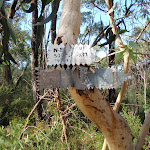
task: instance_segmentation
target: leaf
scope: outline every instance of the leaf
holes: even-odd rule
[[[47,6],[49,3],[53,1],[54,0],[47,0],[46,3]]]
[[[129,49],[128,52],[129,50],[129,58],[133,60],[133,61],[135,65],[135,58],[133,54],[133,50]]]
[[[113,27],[109,27],[106,32],[106,36],[105,36],[107,40],[108,35],[110,32],[112,28]]]
[[[122,52],[118,53],[115,57],[115,64],[118,64],[119,60],[123,58],[124,52],[123,50]]]
[[[121,30],[117,33],[120,34],[122,34],[128,31],[126,30]]]
[[[17,63],[11,54],[8,52],[7,56],[9,60],[10,60],[14,63],[17,64]]]
[[[9,65],[8,59],[7,61],[6,59],[6,64]]]
[[[47,5],[54,0],[42,0],[42,7],[40,16],[42,16],[42,14],[44,10],[46,5]]]
[[[7,65],[7,64],[4,60],[3,63],[6,67]]]
[[[31,3],[31,5],[29,9],[27,10],[21,5],[23,11],[27,13],[31,13],[36,7],[36,4],[35,3]]]
[[[131,46],[135,51],[138,47],[137,44],[133,41],[129,41],[129,46]]]
[[[44,20],[40,22],[38,22],[34,25],[43,25],[50,21],[51,19],[52,21],[52,19],[56,14],[58,10],[58,7],[59,3],[56,4],[58,5],[55,5],[53,12]]]
[[[127,46],[128,45],[123,45],[125,46],[121,46],[121,48],[125,48],[126,50]]]
[[[9,27],[10,34],[15,44],[16,44],[16,34],[13,27],[12,21],[13,20],[9,18],[8,20],[7,18],[8,29]]]

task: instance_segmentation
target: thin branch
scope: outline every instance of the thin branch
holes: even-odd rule
[[[107,13],[108,11],[102,9],[95,4],[94,1],[91,0],[91,2],[94,6],[95,7],[104,12]]]
[[[142,34],[150,23],[150,19],[141,31],[137,38],[136,38],[134,42],[137,43],[137,41],[138,41]]]
[[[39,97],[39,101],[35,104],[28,116],[26,120],[26,122],[22,131],[21,130],[20,138],[19,136],[18,140],[21,140],[23,136],[24,132],[25,131],[29,121],[29,119],[32,114],[41,101],[48,93],[50,90],[50,88],[44,95]]]
[[[119,53],[123,51],[115,51],[117,52],[112,52],[114,53],[109,54],[102,58],[94,62],[94,63],[98,63],[104,59],[111,56]],[[133,54],[146,55],[150,55],[150,53],[142,53],[134,52]]]
[[[14,19],[13,18],[15,14],[16,10],[17,9],[15,9],[17,5],[18,0],[13,0],[13,2],[11,4],[9,11],[8,18]]]
[[[101,31],[95,39],[91,47],[94,47],[104,36],[105,29],[106,31],[107,29],[109,26],[109,25],[105,27],[104,30]],[[124,24],[124,20],[128,15],[129,11],[134,4],[131,4],[126,10],[126,11],[124,15],[120,21],[115,25],[117,27],[118,26],[123,22]],[[114,23],[113,22],[113,24],[114,24]]]

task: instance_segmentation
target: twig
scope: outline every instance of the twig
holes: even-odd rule
[[[145,30],[149,24],[150,23],[150,19],[141,31],[138,36],[135,40],[134,42],[137,43],[137,41],[138,41],[142,34]]]
[[[98,63],[104,59],[111,56],[119,53],[123,51],[117,51],[115,52],[114,52],[110,54],[109,54],[106,56],[94,62],[94,63]],[[150,55],[150,53],[142,53],[134,52],[133,54],[146,55]]]
[[[117,51],[115,52],[114,52],[110,54],[109,54],[106,56],[94,62],[95,63],[97,63],[101,61],[106,58],[119,53],[123,51]]]
[[[102,11],[107,13],[109,11],[104,10],[99,7],[91,0],[91,2],[94,6],[95,7]]]
[[[18,140],[21,140],[23,136],[24,131],[25,131],[29,121],[29,119],[32,114],[41,101],[48,93],[50,91],[48,90],[44,95],[39,98],[39,100],[34,106],[28,116],[26,120],[26,122],[22,131],[21,130],[20,138],[19,136]]]
[[[56,94],[57,104],[60,115],[60,117],[62,121],[63,129],[62,134],[62,138],[61,139],[63,144],[63,134],[64,136],[66,141],[67,147],[68,145],[68,150],[70,150],[70,148],[68,142],[67,130],[65,117],[64,116],[64,111],[62,111],[61,102],[60,96],[59,93],[59,89],[56,89]]]

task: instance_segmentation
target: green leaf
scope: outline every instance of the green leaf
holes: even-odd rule
[[[106,32],[106,35],[105,36],[107,40],[108,35],[110,32],[112,28],[113,27],[109,27]]]
[[[121,30],[117,33],[120,34],[122,34],[128,31],[126,30]]]
[[[135,51],[138,47],[137,44],[133,41],[129,41],[129,46],[131,46]]]
[[[36,7],[36,4],[35,3],[31,3],[31,4],[30,8],[26,10],[23,6],[22,4],[21,6],[23,11],[27,13],[31,13]]]
[[[1,66],[0,65],[0,70],[3,71],[3,67]]]
[[[115,64],[118,64],[119,60],[123,58],[124,52],[123,50],[122,52],[118,53],[115,57]]]
[[[42,16],[42,14],[44,10],[46,5],[47,5],[54,0],[42,0],[42,7],[40,16]]]
[[[52,19],[56,14],[58,10],[58,7],[59,3],[56,4],[58,5],[55,5],[53,12],[44,20],[40,22],[38,22],[34,25],[43,25],[50,21],[51,19],[52,21]]]
[[[6,64],[9,65],[8,59],[7,61],[6,59]]]
[[[7,65],[7,64],[4,60],[3,63],[6,67]]]
[[[133,60],[134,64],[135,62],[135,58],[133,54],[133,50],[129,49],[129,58]]]
[[[46,3],[47,6],[49,3],[53,1],[54,0],[47,0]]]
[[[13,27],[12,21],[13,20],[9,18],[8,20],[7,18],[8,29],[9,27],[10,34],[15,44],[16,44],[16,34]]]
[[[9,60],[10,60],[14,63],[17,64],[17,63],[11,54],[8,52],[7,56]]]
[[[126,50],[127,46],[128,45],[123,45],[125,46],[121,46],[121,48],[125,48]]]

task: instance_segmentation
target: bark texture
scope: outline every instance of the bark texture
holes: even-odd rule
[[[85,115],[94,123],[95,123],[102,132],[108,142],[108,146],[110,150],[133,150],[134,148],[132,141],[132,134],[130,129],[126,121],[121,117],[113,110],[112,109],[109,104],[101,94],[98,89],[79,91],[74,88],[72,88],[69,90],[71,94],[78,106]],[[59,43],[57,41],[61,39],[62,44],[76,44],[77,42],[77,38],[79,34],[80,28],[81,19],[80,18],[80,4],[81,0],[63,0],[63,9],[59,26],[59,30],[55,43]],[[121,92],[120,97],[124,96]],[[123,87],[122,92],[124,92],[124,88]],[[124,43],[120,43],[121,46]],[[127,64],[124,65],[128,65],[128,62]],[[127,70],[124,71],[127,72]]]
[[[58,34],[56,38],[55,43],[61,43],[63,41],[64,44],[75,44],[77,43],[77,39],[79,35],[80,31],[81,20],[80,7],[81,0],[63,0],[63,8],[60,21],[59,26]],[[58,42],[59,41],[61,42]]]
[[[56,13],[52,19],[51,22],[51,42],[53,45],[56,38],[56,30],[57,16],[57,11]],[[58,1],[53,1],[52,4],[52,11],[54,11],[54,8],[57,9],[59,8],[55,8],[56,6],[59,7],[59,4],[56,3],[60,3],[60,0],[56,0]]]
[[[38,67],[38,54],[37,39],[36,41],[37,37],[37,26],[33,25],[36,23],[38,16],[38,11],[37,6],[32,13],[32,36],[31,45],[32,49],[31,62],[31,70],[32,82],[33,98],[34,106],[39,100],[39,92],[37,88],[36,73],[35,67]],[[36,124],[38,124],[38,121],[42,119],[42,109],[41,104],[40,102],[38,106],[37,106],[35,110]],[[37,4],[37,0],[33,0],[35,4]]]

